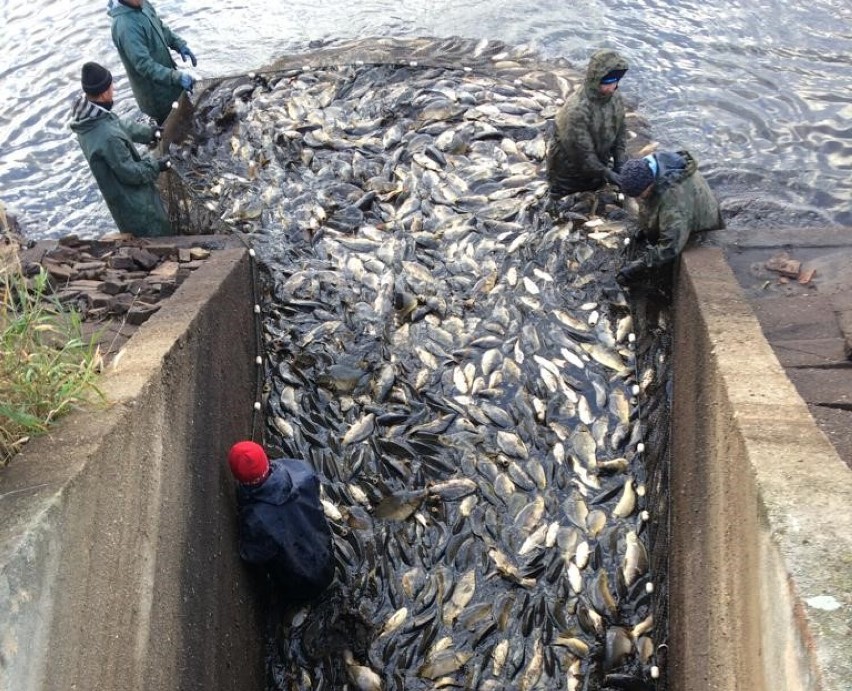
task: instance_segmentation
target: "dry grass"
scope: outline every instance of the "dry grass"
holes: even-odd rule
[[[100,395],[97,385],[98,374],[102,365],[99,351],[94,339],[83,339],[79,314],[65,309],[49,291],[48,276],[43,271],[30,279],[24,277],[17,262],[17,253],[6,252],[0,258],[0,409],[0,466],[5,465],[30,437],[46,432],[54,420]]]

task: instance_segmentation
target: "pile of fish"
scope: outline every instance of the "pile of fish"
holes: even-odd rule
[[[637,374],[629,306],[614,279],[628,232],[628,218],[612,189],[555,203],[549,201],[544,166],[548,123],[582,74],[540,65],[529,51],[487,43],[454,42],[455,54],[439,41],[406,44],[419,60],[384,62],[353,59],[315,66],[292,66],[215,83],[197,99],[195,133],[173,152],[192,194],[234,228],[249,233],[265,275],[262,311],[266,366],[267,444],[312,463],[323,479],[323,504],[335,537],[337,579],[327,595],[289,615],[281,633],[271,689],[653,689],[656,671],[647,533],[646,484],[637,401],[656,376],[652,368]],[[427,54],[441,56],[441,64],[424,62]],[[632,132],[634,151],[643,134]]]

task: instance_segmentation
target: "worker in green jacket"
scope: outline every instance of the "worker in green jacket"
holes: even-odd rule
[[[635,282],[650,270],[671,264],[682,252],[692,232],[721,229],[724,225],[719,204],[708,184],[697,169],[697,162],[687,150],[672,152],[660,152],[625,162],[618,179],[623,194],[640,199],[639,220],[639,238],[648,243],[638,257],[624,265],[618,273],[617,280],[624,285]]]
[[[617,93],[618,85],[628,68],[627,60],[614,50],[598,50],[590,58],[583,86],[574,92],[558,112],[555,119],[555,132],[549,143],[547,155],[547,171],[552,197],[560,197],[570,193],[595,190],[603,186],[607,181],[616,182],[615,176],[627,158],[626,145],[625,109],[621,96]]]
[[[152,5],[146,0],[117,0],[107,12],[112,19],[112,38],[126,71],[133,93],[142,112],[152,117],[161,125],[170,112],[173,102],[177,101],[183,91],[191,92],[195,81],[190,74],[178,70],[169,49],[179,53],[184,63],[189,59],[194,68],[197,64],[197,59],[184,40],[172,31],[161,21]]]
[[[156,138],[159,128],[122,119],[111,111],[113,104],[112,74],[98,63],[88,62],[83,65],[81,82],[84,93],[74,104],[70,127],[75,133],[106,203],[120,231],[140,236],[160,236],[173,234],[155,183],[160,173],[169,169],[171,165],[168,158],[156,159],[147,154],[140,155],[133,143],[152,143]]]

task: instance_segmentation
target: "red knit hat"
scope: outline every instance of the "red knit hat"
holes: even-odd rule
[[[257,443],[250,441],[242,441],[233,445],[228,454],[228,463],[235,478],[242,484],[255,485],[262,484],[269,475],[270,469],[268,458],[263,448]]]

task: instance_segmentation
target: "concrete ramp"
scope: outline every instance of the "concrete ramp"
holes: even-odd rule
[[[685,253],[676,287],[672,485],[670,688],[680,690],[805,691],[848,691],[852,686],[852,656],[850,652],[850,607],[852,595],[852,473],[815,423],[775,356],[720,249],[694,249]]]
[[[250,434],[255,377],[255,340],[248,259],[244,249],[219,250],[178,289],[165,308],[140,328],[101,383],[107,403],[68,417],[47,437],[34,440],[3,470],[0,491],[0,689],[5,691],[90,690],[241,690],[263,688],[261,621],[236,546],[236,514],[232,480],[224,459],[231,443]]]

